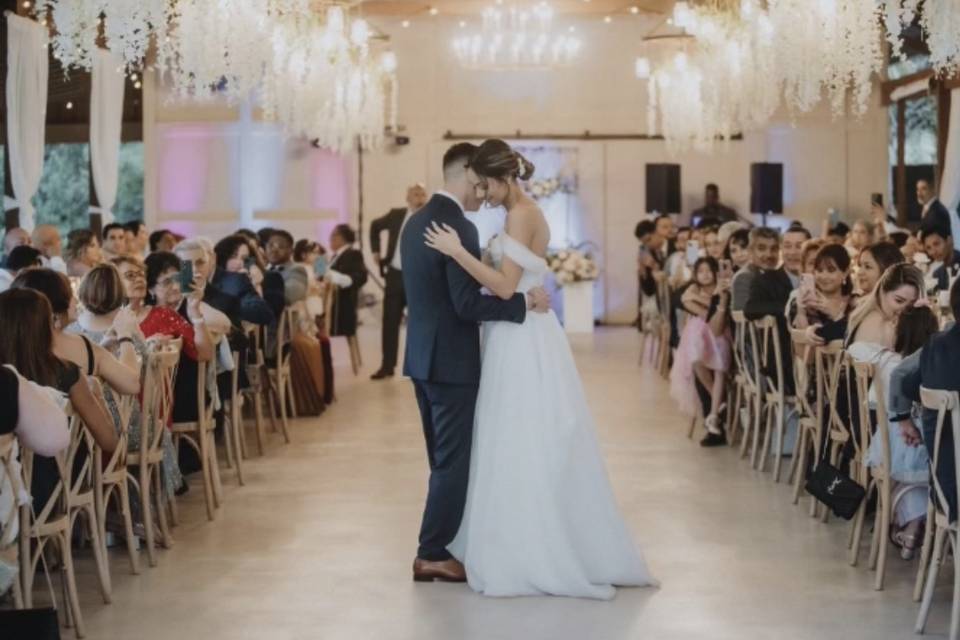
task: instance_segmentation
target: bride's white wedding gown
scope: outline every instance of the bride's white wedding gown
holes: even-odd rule
[[[477,403],[467,503],[460,530],[448,550],[465,565],[470,587],[488,596],[552,595],[609,599],[615,595],[615,586],[655,585],[640,550],[635,545],[617,507],[601,455],[593,422],[566,335],[552,311],[546,314],[528,313],[525,323],[491,322],[483,323],[482,372]],[[498,269],[505,254],[525,269],[517,289],[523,292],[542,284],[547,268],[545,261],[512,237],[502,233],[491,241],[490,253]]]

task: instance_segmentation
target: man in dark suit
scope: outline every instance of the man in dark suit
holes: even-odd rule
[[[691,224],[697,228],[718,227],[724,223],[738,220],[738,215],[734,210],[722,204],[719,199],[719,187],[715,184],[711,183],[706,185],[705,189],[704,206],[693,211],[691,215]]]
[[[481,204],[476,195],[476,178],[467,166],[477,147],[460,142],[449,149],[443,157],[444,190],[435,193],[429,202],[409,219],[402,233],[403,277],[409,308],[404,375],[412,377],[422,420],[431,474],[413,573],[414,581],[438,580],[464,582],[465,568],[446,551],[459,529],[465,506],[475,410],[480,374],[479,321],[523,322],[529,309],[545,312],[550,302],[542,288],[505,300],[481,294],[481,286],[453,260],[425,245],[424,232],[434,222],[447,224],[457,232],[463,244],[475,257],[481,257],[477,229],[465,218],[464,209],[475,210]]]
[[[926,179],[919,179],[916,185],[916,194],[918,202],[922,206],[921,231],[937,228],[952,230],[952,217],[957,215],[956,211],[951,214],[936,196],[932,183]]]
[[[362,252],[352,247],[356,241],[356,234],[349,225],[343,224],[336,226],[330,237],[330,244],[332,255],[325,276],[326,281],[337,288],[330,313],[331,313],[330,336],[352,336],[356,334],[358,324],[357,311],[360,290],[366,283],[368,275]]]
[[[960,391],[960,378],[957,374],[957,363],[960,358],[960,324],[954,323],[952,327],[931,337],[920,353],[918,362],[916,357],[906,358],[894,375],[901,379],[899,388],[911,401],[920,402],[920,386],[938,390]],[[951,421],[949,415],[945,421],[937,468],[935,472],[944,493],[952,519],[956,519],[957,509],[957,485]],[[922,439],[929,452],[929,457],[933,461],[937,418],[937,411],[924,409],[922,415]],[[950,305],[955,318],[960,318],[960,279],[950,289]],[[904,421],[900,422],[905,438],[910,442],[915,442],[918,435],[911,422],[907,422],[909,416],[904,416]]]
[[[402,229],[409,217],[427,203],[427,192],[422,184],[414,184],[407,191],[407,207],[393,209],[384,216],[373,221],[370,233],[370,247],[385,283],[385,293],[383,303],[382,342],[383,360],[380,368],[372,377],[373,381],[392,377],[397,363],[400,327],[406,303],[406,299],[403,286],[401,253],[399,249],[399,240]],[[386,254],[382,254],[382,246],[381,235],[385,230],[388,234]]]

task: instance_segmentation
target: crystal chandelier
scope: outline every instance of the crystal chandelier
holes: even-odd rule
[[[553,26],[554,12],[548,2],[539,2],[530,7],[516,6],[503,7],[498,5],[484,9],[482,16],[482,26],[479,33],[455,38],[453,42],[453,50],[462,66],[473,69],[524,69],[547,68],[566,65],[575,59],[581,49],[581,42],[574,34],[573,26],[566,31],[555,31]]]

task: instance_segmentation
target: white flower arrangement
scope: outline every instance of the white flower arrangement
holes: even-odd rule
[[[596,263],[590,255],[576,249],[564,249],[554,254],[550,254],[547,259],[549,268],[554,274],[558,285],[563,286],[569,284],[596,280],[599,276],[599,269]]]
[[[558,193],[576,193],[576,185],[575,180],[561,177],[552,177],[547,179],[534,180],[526,182],[526,189],[530,196],[537,200],[547,199]]]

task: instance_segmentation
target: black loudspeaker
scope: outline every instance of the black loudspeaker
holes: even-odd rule
[[[680,164],[646,164],[646,212],[651,213],[655,211],[659,213],[681,213],[681,197]]]
[[[783,213],[783,163],[752,163],[751,168],[751,188],[750,213]]]

